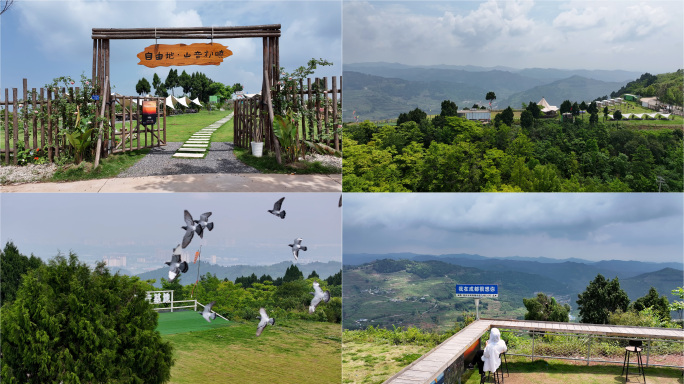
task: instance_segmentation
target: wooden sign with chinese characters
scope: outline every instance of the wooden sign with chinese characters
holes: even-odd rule
[[[196,43],[191,45],[181,44],[170,45],[164,44],[157,44],[146,47],[145,50],[136,56],[141,60],[138,64],[153,68],[160,66],[210,65],[219,65],[224,58],[233,54],[227,47],[217,43]]]

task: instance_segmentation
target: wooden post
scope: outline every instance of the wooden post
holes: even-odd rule
[[[266,87],[266,99],[268,108],[269,118],[269,123],[272,127],[273,123],[274,117],[273,111],[270,91],[270,87]],[[282,164],[280,149],[280,145],[276,137],[273,129],[271,129],[271,133],[275,149],[276,157],[278,164]],[[268,72],[264,71],[265,80],[268,84]]]
[[[103,120],[98,123],[98,129],[97,138],[95,159],[93,169],[96,169],[99,165],[100,158],[102,145],[102,138]],[[105,82],[102,88],[101,101],[101,106],[100,119],[104,119],[104,114],[107,104],[107,91],[109,79],[108,77],[105,77]]]
[[[14,164],[17,165],[18,163],[18,141],[19,143],[18,134],[18,89],[13,87],[13,134]]]
[[[47,92],[47,109],[46,113],[47,117],[48,141],[48,153],[49,161],[52,162],[54,161],[54,150],[53,146],[54,142],[53,137],[51,106],[52,93],[52,89],[48,87]]]
[[[333,138],[334,142],[334,148],[339,151],[339,133],[338,121],[337,98],[337,91],[338,93],[337,85],[337,81],[336,76],[332,76],[332,121],[334,134]]]
[[[9,89],[5,88],[4,112],[5,138],[5,165],[9,165],[10,143],[9,136]]]
[[[38,121],[36,113],[37,109],[36,108],[37,102],[36,98],[37,98],[36,88],[32,88],[32,93],[31,91],[32,99],[32,108],[31,113],[32,111],[32,118],[31,118],[33,125],[32,123],[33,128],[32,133],[33,131],[33,147],[36,148],[42,148],[38,146],[38,131],[37,127]]]
[[[323,77],[323,91],[322,95],[323,99],[323,109],[324,107],[323,115],[323,119],[322,123],[325,131],[326,137],[326,145],[330,145],[328,120],[329,116],[328,111],[328,104],[329,100],[327,95],[328,91],[327,77]]]
[[[22,114],[24,118],[23,121],[22,127],[24,131],[24,148],[27,149],[31,148],[30,143],[29,136],[30,132],[28,128],[28,123],[27,119],[28,115],[28,107],[27,103],[28,89],[27,80],[25,77],[23,80],[23,91],[22,96],[23,100],[22,107]]]

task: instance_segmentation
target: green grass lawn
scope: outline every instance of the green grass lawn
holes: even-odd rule
[[[166,125],[167,131],[166,136],[167,142],[184,142],[197,131],[212,124],[217,121],[229,115],[232,111],[228,110],[223,111],[217,110],[209,111],[203,110],[195,113],[182,114],[167,116]],[[212,135],[212,142],[233,142],[233,119],[225,124]],[[117,130],[121,130],[122,122],[116,124]],[[151,140],[151,134],[148,133],[148,140]],[[141,142],[144,142],[144,137],[141,135]],[[135,147],[137,141],[134,141],[133,146]],[[135,121],[133,126],[135,129]],[[127,124],[127,130],[129,125]]]
[[[506,384],[606,384],[625,383],[625,377],[622,373],[622,364],[593,364],[588,366],[584,363],[573,363],[560,360],[539,360],[531,361],[527,358],[508,356],[509,376],[503,377]],[[671,384],[682,383],[682,371],[677,369],[649,367],[645,369],[646,381],[650,384]],[[466,377],[470,375],[464,384],[480,384],[480,376],[476,369],[466,372]],[[644,383],[642,376],[632,375],[631,365],[630,368],[629,383]]]
[[[164,339],[171,342],[174,348],[175,363],[171,371],[171,383],[195,383],[202,382],[225,383],[246,383],[250,382],[269,383],[339,383],[341,376],[341,329],[339,324],[304,321],[300,320],[276,319],[276,326],[268,326],[259,338],[255,336],[257,322],[227,322],[217,317],[210,325],[195,312],[166,314],[160,316],[158,331],[179,333],[162,333]]]

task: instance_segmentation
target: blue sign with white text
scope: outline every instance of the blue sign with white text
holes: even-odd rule
[[[498,285],[494,284],[456,284],[456,297],[498,297]]]

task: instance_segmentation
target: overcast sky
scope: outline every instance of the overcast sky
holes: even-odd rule
[[[217,265],[267,265],[294,260],[289,245],[296,237],[301,237],[308,250],[299,254],[299,263],[341,261],[341,210],[338,206],[340,193],[243,193],[103,194],[54,194],[1,194],[0,199],[0,238],[3,248],[7,241],[12,240],[22,254],[39,256],[45,260],[52,258],[60,251],[65,254],[72,251],[89,264],[104,257],[127,256],[128,269],[134,268],[137,258],[152,259],[158,258],[159,267],[170,258],[171,252],[182,240],[185,208],[197,219],[203,212],[212,211],[211,220],[215,225],[212,231],[205,231],[203,240],[196,235],[185,250],[187,258],[202,246],[202,259],[208,261],[212,255],[217,255]],[[267,212],[279,198],[286,196],[282,207],[286,212],[286,218],[280,219]]]
[[[79,82],[81,73],[92,76],[92,28],[143,28],[166,27],[238,26],[281,24],[280,53],[280,64],[289,73],[312,58],[322,58],[335,63],[333,67],[323,67],[312,76],[317,77],[341,75],[341,1],[203,1],[161,0],[130,1],[108,0],[23,0],[15,2],[10,10],[3,14],[0,20],[1,33],[0,88],[22,88],[22,78],[27,78],[29,88],[39,88],[61,76],[70,76]],[[213,80],[228,84],[241,83],[249,94],[259,92],[262,84],[262,38],[222,39],[217,42],[227,46],[234,53],[219,65],[174,67],[180,74],[184,69],[189,73],[200,71]],[[111,75],[115,93],[135,95],[135,83],[144,76],[151,83],[155,71],[164,81],[171,67],[148,68],[139,64],[136,55],[150,45],[155,44],[155,40],[112,40],[110,44]],[[210,42],[207,40],[166,40],[159,40],[160,44]],[[176,94],[183,91],[178,87]]]
[[[343,246],[345,254],[362,253],[392,253],[409,252],[434,255],[462,253],[477,254],[489,257],[521,256],[526,257],[568,258],[575,257],[594,261],[611,259],[683,262],[684,249],[683,194],[610,194],[606,193],[596,194],[434,194],[422,193],[418,194],[346,194],[343,216]]]
[[[343,63],[374,62],[395,62],[411,65],[450,65],[505,66],[517,68],[618,69],[656,73],[671,72],[683,67],[684,56],[684,3],[680,0],[654,1],[514,1],[489,1],[345,1],[343,11]]]

